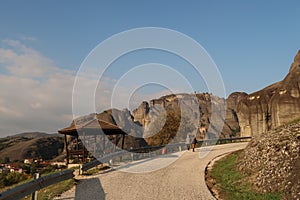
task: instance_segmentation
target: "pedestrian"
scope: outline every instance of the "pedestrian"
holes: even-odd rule
[[[185,145],[186,143],[187,150],[189,151],[191,143],[190,145],[191,141],[190,143],[190,137],[191,136],[187,135]]]
[[[195,147],[197,143],[197,140],[195,136],[192,142],[192,147],[194,153],[194,151]]]

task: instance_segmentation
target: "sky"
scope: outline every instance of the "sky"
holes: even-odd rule
[[[178,1],[174,0],[158,1],[61,1],[26,1],[2,0],[0,9],[0,137],[27,131],[40,131],[52,133],[69,125],[73,117],[74,105],[72,110],[75,80],[85,84],[83,88],[90,88],[99,82],[99,71],[90,72],[78,78],[78,72],[97,46],[115,35],[129,30],[146,27],[157,27],[175,31],[183,34],[200,44],[216,66],[223,83],[225,97],[236,91],[251,93],[263,88],[272,83],[282,80],[287,73],[295,55],[300,48],[300,14],[299,10],[300,2],[295,0],[279,1],[236,1],[232,0],[224,1]],[[100,112],[110,107],[110,102],[112,94],[112,87],[119,83],[118,94],[115,103],[116,107],[128,107],[132,111],[141,101],[159,97],[172,92],[184,92],[184,88],[180,88],[182,81],[187,81],[191,86],[192,90],[199,92],[209,92],[205,78],[196,73],[187,61],[169,52],[152,49],[145,49],[120,56],[101,76],[101,84],[97,86],[95,111]],[[156,63],[169,66],[170,73],[158,72],[154,70],[157,76],[178,83],[174,85],[168,86],[153,83],[148,85],[138,85],[133,92],[128,86],[122,82],[124,74],[138,66],[146,67],[144,73],[149,69],[156,69],[154,65],[147,66],[148,63]],[[138,78],[152,82],[148,78],[156,75],[140,74]],[[104,55],[98,55],[101,61]],[[119,40],[122,45],[127,42]]]

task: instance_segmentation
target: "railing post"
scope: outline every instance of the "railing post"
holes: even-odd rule
[[[80,165],[79,166],[79,173],[78,171],[79,175],[81,175],[83,174],[83,164],[82,164]]]
[[[133,162],[134,160],[134,156],[132,152],[131,153],[131,158]],[[134,147],[129,148],[132,150],[133,148]]]
[[[32,193],[32,200],[37,200],[37,197],[38,191],[36,191]],[[38,173],[34,173],[34,177],[33,175],[34,180],[36,180],[40,178],[40,174]]]

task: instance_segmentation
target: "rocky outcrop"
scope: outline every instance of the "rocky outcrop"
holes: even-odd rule
[[[149,102],[142,102],[140,106],[136,109],[133,112],[134,121],[139,122],[142,126],[147,128],[156,117],[162,112],[168,110],[172,110],[180,113],[181,112],[195,125],[195,129],[190,133],[184,133],[187,134],[197,134],[197,139],[202,139],[206,137],[230,137],[239,136],[239,130],[240,130],[237,116],[236,112],[236,108],[238,103],[246,94],[237,92],[230,95],[227,100],[218,97],[208,93],[188,94],[174,94],[161,97],[158,99],[154,99]],[[224,112],[225,104],[227,101],[227,105],[226,114]],[[224,123],[224,127],[218,128],[218,125]],[[212,120],[212,112],[214,112],[214,119],[212,123]],[[222,116],[223,112],[225,115],[225,122]],[[214,105],[214,111],[212,111],[212,105]],[[208,131],[209,125],[211,125],[211,129]]]
[[[283,192],[284,196],[283,199],[300,199],[300,156],[300,122],[295,124],[281,127],[276,130],[262,134],[251,140],[251,141],[246,148],[241,154],[238,160],[238,167],[241,172],[250,175],[249,179],[260,192]]]
[[[226,101],[227,108],[226,109],[225,124],[223,128],[222,132],[226,138],[231,137],[236,137],[240,136],[240,129],[239,122],[237,114],[237,107],[238,103],[248,94],[241,92],[235,92],[231,94],[230,94]]]
[[[143,136],[149,145],[158,145],[167,144],[173,142],[181,142],[185,140],[187,134],[196,134],[199,120],[198,119],[200,115],[198,101],[195,95],[185,94],[173,94],[171,95],[163,96],[158,99],[154,99],[149,102],[149,105],[147,102],[143,102],[137,109],[133,111],[134,120],[139,123],[143,125],[144,134]]]
[[[300,117],[300,57],[300,50],[295,58],[293,63],[290,68],[289,72],[285,78],[281,81],[271,85],[261,90],[248,95],[243,98],[239,103],[237,109],[237,113],[242,136],[256,136],[261,133],[266,131],[271,130],[281,125],[296,119]]]
[[[148,102],[144,101],[143,101],[139,107],[133,111],[134,121],[138,122],[143,126],[147,126],[148,124],[148,120],[147,116],[149,112],[150,108]]]

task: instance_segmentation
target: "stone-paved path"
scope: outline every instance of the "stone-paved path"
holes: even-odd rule
[[[121,167],[123,171],[116,170],[94,176],[82,181],[82,182],[72,189],[56,199],[65,200],[69,199],[88,200],[101,200],[105,199],[110,200],[146,200],[163,199],[182,200],[201,199],[205,200],[214,199],[214,198],[206,187],[204,176],[206,166],[210,161],[219,156],[236,150],[245,148],[248,143],[232,143],[234,144],[229,144],[214,146],[214,148],[209,152],[208,148],[200,148],[196,149],[196,152],[186,151],[180,155],[180,153],[165,156],[165,158],[159,158],[126,166]],[[152,168],[165,162],[170,165],[155,171],[151,171]],[[132,173],[124,172],[124,170],[130,170],[132,169],[139,173]],[[199,158],[199,155],[207,155],[203,157]],[[149,171],[146,173],[140,173],[143,171]],[[141,168],[141,172],[137,170]]]

